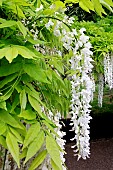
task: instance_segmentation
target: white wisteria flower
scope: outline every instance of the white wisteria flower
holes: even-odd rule
[[[82,28],[79,30],[80,34],[85,34],[83,33],[87,30],[84,28]]]
[[[45,26],[48,30],[49,28],[49,27],[54,25],[54,24],[50,18],[49,21],[49,22],[45,24]]]
[[[38,9],[37,7],[35,11],[37,12],[43,9],[43,6],[42,3]]]
[[[85,44],[85,42],[86,44],[89,39],[89,37],[84,34],[81,34],[80,38],[79,38],[81,42]]]
[[[60,30],[58,29],[54,29],[54,35],[57,37],[61,36]]]

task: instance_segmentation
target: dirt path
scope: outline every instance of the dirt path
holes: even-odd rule
[[[89,159],[86,160],[80,159],[78,162],[76,157],[73,157],[73,149],[72,151],[71,147],[73,143],[70,143],[66,144],[66,151],[68,154],[66,156],[66,164],[68,168],[68,170],[113,170],[113,138],[111,139],[104,139],[93,141],[91,141],[91,154]]]

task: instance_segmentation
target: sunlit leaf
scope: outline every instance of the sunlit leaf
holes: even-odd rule
[[[2,4],[3,0],[0,0],[0,6],[2,6]]]
[[[41,108],[39,104],[38,100],[37,100],[33,97],[29,95],[28,94],[28,98],[31,105],[38,113],[42,118],[43,116],[42,115]]]
[[[21,158],[19,159],[22,159],[26,157],[27,153],[27,148],[23,149],[23,150],[19,157]]]
[[[30,64],[32,63],[28,64],[25,64],[24,71],[30,76],[36,80],[40,82],[49,83],[50,83],[47,79],[47,77],[44,70],[40,68],[39,67],[38,65],[34,64]]]
[[[23,129],[22,125],[21,127],[20,124],[14,119],[15,118],[11,116],[7,111],[3,110],[0,109],[0,120],[7,124],[8,124],[13,127],[21,129]]]
[[[62,170],[61,161],[59,149],[56,143],[55,139],[50,136],[46,136],[46,148],[48,152],[50,155],[50,156],[59,168],[61,170]]]
[[[8,49],[8,47],[0,49],[0,59],[2,59],[5,55],[5,54]]]
[[[0,143],[5,149],[9,149],[7,147],[6,140],[3,136],[0,136]]]
[[[61,170],[52,159],[51,158],[51,163],[53,170]]]
[[[19,149],[18,145],[17,140],[9,131],[6,137],[6,141],[8,148],[12,155],[18,166],[19,167],[20,167],[19,158]]]
[[[28,149],[26,159],[25,158],[25,163],[33,156],[34,156],[41,147],[43,145],[44,141],[44,132],[42,131],[40,131],[38,135],[29,146]]]
[[[23,149],[29,145],[37,136],[40,130],[40,124],[37,122],[36,124],[32,124],[28,130],[27,134],[26,134],[24,142]]]
[[[0,121],[0,135],[1,135],[6,131],[7,127],[7,126],[4,122]]]
[[[89,8],[84,4],[82,0],[80,0],[79,3],[80,7],[87,12],[90,12]]]
[[[15,128],[11,127],[9,127],[9,128],[14,136],[16,137],[18,142],[23,143],[23,138],[22,137]]]
[[[30,109],[29,110],[25,110],[21,111],[21,113],[17,116],[22,117],[27,120],[34,120],[36,117],[36,113],[34,112]]]
[[[0,104],[0,108],[6,110],[7,112],[6,102],[5,101],[1,101]]]
[[[44,160],[45,159],[47,154],[47,150],[43,150],[43,151],[38,154],[38,155],[33,161],[29,169],[27,170],[33,170],[39,166]]]
[[[8,48],[5,54],[6,59],[10,62],[8,63],[11,63],[13,59],[17,57],[18,56],[18,52],[17,48],[16,48],[12,46]]]
[[[23,12],[19,6],[17,5],[16,4],[16,8],[18,16],[22,18],[25,18],[25,16]]]
[[[24,46],[16,46],[17,49],[19,54],[24,58],[33,59],[35,57],[36,57],[34,53],[26,47]]]
[[[50,131],[58,137],[58,135],[55,131],[52,125],[51,125],[47,122],[44,120],[43,119],[43,123],[48,127]]]
[[[27,34],[27,30],[25,26],[19,21],[17,21],[17,25],[22,34],[23,34],[24,38],[25,38]]]
[[[5,23],[0,24],[0,28],[10,27],[16,25],[16,21],[10,21],[12,20],[8,21],[3,22]]]
[[[20,100],[21,110],[24,110],[26,107],[27,101],[26,92],[25,94],[25,89],[23,89],[20,94]]]

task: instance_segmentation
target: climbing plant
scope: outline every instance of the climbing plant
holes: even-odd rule
[[[85,159],[89,154],[89,128],[88,123],[91,118],[89,115],[90,102],[92,98],[93,89],[94,82],[92,73],[93,63],[92,57],[91,46],[89,42],[89,37],[85,35],[85,29],[83,28],[78,31],[71,26],[74,22],[74,18],[65,15],[65,4],[60,1],[52,1],[8,0],[2,0],[0,3],[0,11],[1,15],[0,22],[0,130],[0,144],[10,152],[20,169],[21,168],[31,159],[31,163],[27,169],[32,170],[38,168],[43,170],[48,169],[54,169],[65,170],[64,147],[65,141],[62,139],[64,134],[61,130],[61,125],[59,121],[61,117],[66,117],[68,113],[72,110],[73,120],[72,124],[74,129],[76,134],[75,138],[77,141],[77,150],[78,158],[82,157]],[[86,101],[85,95],[88,95],[88,100]],[[112,6],[111,0],[107,3]],[[24,165],[19,162],[24,160]],[[87,138],[87,146],[84,145]],[[78,131],[75,130],[77,126]]]
[[[0,144],[10,151],[19,168],[20,166],[20,159],[24,158],[24,164],[37,153],[37,155],[28,169],[34,169],[42,163],[46,157],[50,157],[50,161],[54,169],[61,169],[64,164],[61,160],[60,156],[60,152],[63,152],[61,148],[56,142],[56,138],[60,138],[56,131],[57,125],[53,120],[59,111],[64,117],[69,110],[70,87],[69,80],[64,77],[64,59],[58,53],[62,46],[57,37],[53,34],[52,30],[48,30],[45,25],[55,12],[59,11],[59,6],[65,7],[60,1],[56,2],[56,7],[52,10],[49,3],[45,1],[41,4],[40,0],[37,2],[14,0],[9,1],[5,0],[1,2],[0,10],[3,16],[0,19],[0,90]],[[51,110],[51,118],[48,118],[48,116]],[[57,20],[53,21],[57,23]]]

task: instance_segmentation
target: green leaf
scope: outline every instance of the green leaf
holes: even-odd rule
[[[22,152],[19,157],[21,158],[19,159],[22,159],[26,157],[27,153],[27,148],[25,148]]]
[[[13,99],[12,107],[11,108],[10,113],[12,113],[19,103],[19,94],[17,93]]]
[[[84,4],[82,0],[79,1],[79,6],[84,10],[87,12],[90,12],[88,7]]]
[[[53,160],[51,158],[51,163],[53,170],[61,170],[59,168]]]
[[[37,100],[33,97],[29,95],[28,94],[28,98],[31,105],[34,109],[34,111],[35,109],[42,118],[43,116],[42,115],[41,108],[39,104],[38,100]]]
[[[27,34],[27,30],[25,26],[19,21],[17,21],[17,25],[19,29],[22,33],[24,37],[25,38]]]
[[[39,44],[43,45],[49,43],[38,39],[36,40],[33,39],[29,37],[27,39],[30,43],[35,44],[33,45]]]
[[[32,120],[26,120],[25,118],[24,122],[31,125],[32,124],[34,124],[38,121],[36,119]]]
[[[65,8],[65,4],[62,2],[57,0],[54,2],[55,6],[56,10],[57,10],[62,7],[63,8]]]
[[[37,136],[40,130],[40,124],[37,122],[36,124],[32,124],[28,130],[27,134],[26,134],[24,142],[23,149],[29,145]]]
[[[32,120],[36,119],[36,113],[34,112],[30,109],[29,110],[25,110],[21,111],[21,112],[18,116],[18,117],[22,117],[27,120]]]
[[[61,61],[58,61],[58,60],[54,58],[52,61],[51,59],[49,63],[52,65],[54,65],[55,68],[62,74],[64,74],[64,67]]]
[[[101,4],[105,7],[110,11],[113,13],[113,10],[108,3],[107,3],[103,0],[101,0]]]
[[[0,18],[0,23],[4,23],[6,20],[7,19]]]
[[[7,47],[0,49],[0,59],[2,59],[5,55],[5,54],[8,49],[8,47]]]
[[[1,81],[0,82],[0,88],[4,87],[6,84],[14,80],[18,75],[19,74],[15,73],[6,77]]]
[[[1,135],[6,131],[7,127],[7,126],[4,122],[0,121],[0,135]]]
[[[20,94],[20,100],[21,110],[24,110],[26,107],[27,101],[26,92],[25,94],[25,89],[23,89]]]
[[[7,146],[5,138],[2,136],[0,136],[0,144],[6,149],[8,149]]]
[[[56,128],[57,126],[44,114],[46,113],[42,113],[43,117],[47,123],[49,123],[52,127]]]
[[[107,4],[113,7],[113,1],[111,0],[104,0]],[[100,0],[100,2],[101,2],[101,1]]]
[[[26,17],[25,16],[23,12],[19,6],[17,5],[16,4],[16,8],[18,16],[22,18],[22,19]]]
[[[10,21],[12,20],[8,21],[3,22],[5,23],[0,24],[0,28],[11,27],[15,25],[16,25],[16,21]]]
[[[58,135],[54,130],[53,126],[49,124],[49,123],[44,120],[41,121],[49,128],[49,130],[54,134],[56,135],[54,136],[60,137]]]
[[[9,63],[13,62],[11,61],[18,56],[18,51],[16,47],[14,46],[10,46],[12,47],[9,47],[5,53],[5,55],[6,59],[10,62]]]
[[[46,69],[46,74],[50,81],[52,81],[52,74],[53,70],[48,69],[47,71]]]
[[[50,85],[50,83],[47,79],[47,77],[45,72],[42,68],[38,68],[40,67],[36,64],[30,64],[32,63],[28,64],[25,64],[24,69],[25,72],[34,79],[40,82],[49,83]]]
[[[19,54],[24,58],[32,59],[37,56],[30,50],[26,47],[24,46],[16,46],[17,49]]]
[[[43,131],[40,131],[38,135],[29,146],[28,149],[27,155],[24,163],[26,163],[30,158],[36,154],[43,144],[44,142],[44,138],[45,136]]]
[[[25,138],[27,131],[26,133],[26,129],[24,125],[22,123],[23,129],[16,129],[16,130],[20,135],[21,133],[22,138],[24,135],[24,139]]]
[[[20,135],[16,129],[11,127],[9,127],[9,128],[12,133],[17,139],[18,142],[23,144],[23,139],[21,135],[20,137]]]
[[[101,17],[103,12],[105,14],[106,14],[103,8],[102,9],[102,5],[101,5],[99,0],[91,0],[94,5],[95,10]]]
[[[23,129],[22,125],[21,127],[20,125],[7,111],[3,110],[0,109],[0,120],[7,124],[8,124],[13,127],[21,129]]]
[[[2,96],[0,96],[0,101],[4,101],[8,99],[8,97],[9,99],[12,94],[14,90],[15,89],[11,88]]]
[[[61,160],[60,155],[59,149],[55,140],[55,139],[50,136],[47,136],[46,139],[46,148],[48,152],[50,155],[50,156],[59,168],[61,170],[62,170]]]
[[[64,1],[66,5],[66,3],[78,3],[80,1],[78,0],[66,0]]]
[[[14,73],[19,72],[22,67],[21,63],[12,63],[14,64],[10,63],[12,64],[2,65],[4,66],[0,67],[0,77],[7,76]]]
[[[30,96],[34,97],[35,99],[38,100],[39,103],[45,107],[46,107],[45,104],[41,100],[40,98],[39,93],[34,89],[34,87],[32,87],[32,86],[27,84],[28,87],[25,87],[26,93],[28,93]],[[30,87],[28,88],[28,87]],[[31,88],[29,89],[29,88]]]
[[[80,0],[83,4],[83,5],[89,9],[90,10],[94,11],[94,7],[93,3],[89,0],[85,1],[87,0]],[[84,10],[85,10],[85,9],[84,8]]]
[[[19,158],[19,149],[18,145],[17,140],[9,131],[6,137],[6,141],[8,148],[12,155],[18,166],[19,167],[20,167]]]
[[[3,0],[0,0],[0,6],[2,6]]]
[[[21,83],[17,84],[15,88],[18,93],[20,94],[23,89],[23,87]],[[19,102],[20,104],[20,101]]]
[[[6,102],[5,101],[1,101],[0,104],[0,108],[6,110],[7,112]]]
[[[47,154],[47,150],[43,150],[45,151],[40,152],[38,155],[33,161],[29,169],[29,170],[33,170],[37,168],[44,160]]]

